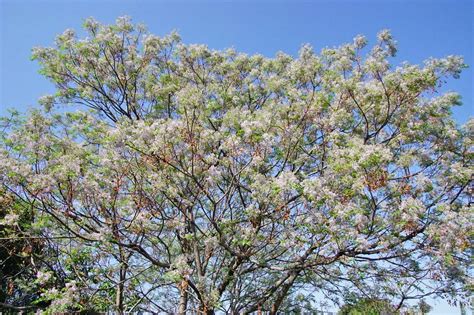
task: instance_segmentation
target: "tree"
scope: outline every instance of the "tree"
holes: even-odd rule
[[[46,229],[49,242],[67,236],[67,242],[55,241],[65,257],[76,257],[80,250],[81,271],[70,263],[68,287],[44,295],[51,300],[65,299],[61,310],[79,310],[87,306],[123,313],[141,310],[183,313],[194,311],[209,314],[220,311],[232,313],[279,312],[298,296],[317,291],[338,303],[347,291],[398,301],[398,309],[409,299],[419,299],[432,294],[462,299],[468,289],[469,254],[472,226],[471,190],[473,121],[460,128],[452,118],[450,108],[461,103],[456,93],[439,93],[439,88],[447,77],[458,77],[465,63],[457,56],[427,60],[423,66],[405,63],[394,69],[388,59],[396,53],[395,41],[386,29],[378,34],[376,46],[368,50],[364,36],[357,36],[353,42],[315,54],[309,45],[302,46],[297,59],[280,52],[273,58],[239,53],[233,50],[217,51],[201,45],[184,45],[176,34],[158,38],[125,18],[118,18],[116,25],[103,25],[92,19],[84,21],[87,37],[79,40],[71,29],[58,36],[55,48],[34,48],[33,58],[41,64],[41,73],[54,83],[58,92],[40,99],[43,109],[4,120],[0,156],[0,182],[4,190],[55,224]]]
[[[28,233],[25,233],[32,221],[32,213],[23,207],[16,201],[14,197],[2,191],[0,199],[0,308],[8,308],[13,311],[17,306],[9,303],[11,301],[23,304],[29,304],[37,298],[36,291],[21,289],[29,281],[34,281],[36,278],[31,268],[35,261],[36,256],[41,253],[44,247],[39,239],[28,239]]]
[[[340,315],[397,315],[401,313],[394,307],[396,306],[391,305],[389,301],[379,299],[375,298],[362,298],[343,305],[338,313]]]

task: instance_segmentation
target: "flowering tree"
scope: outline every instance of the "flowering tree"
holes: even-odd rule
[[[266,311],[274,314],[287,308],[291,301],[309,302],[314,291],[336,301],[350,293],[390,300],[400,309],[406,301],[433,294],[460,299],[470,290],[469,252],[472,227],[471,199],[473,120],[459,128],[451,117],[450,107],[461,103],[458,94],[437,92],[446,77],[458,77],[465,65],[459,56],[427,60],[423,66],[405,64],[393,69],[388,59],[396,54],[396,44],[387,30],[379,33],[376,45],[368,50],[365,37],[357,36],[352,43],[315,54],[310,46],[303,46],[297,58],[281,53],[274,58],[238,53],[234,50],[216,51],[200,45],[183,45],[176,33],[162,38],[148,34],[143,27],[134,25],[126,18],[118,18],[116,25],[102,25],[90,18],[83,24],[89,36],[79,40],[71,29],[56,38],[56,48],[34,48],[33,58],[41,63],[41,72],[57,86],[56,94],[39,99],[44,108],[23,117],[4,118],[0,152],[0,183],[5,194],[12,195],[49,223],[38,224],[42,236],[57,246],[59,266],[50,266],[48,273],[63,268],[63,287],[43,286],[42,301],[50,301],[49,310],[112,309],[119,313],[143,310],[160,312],[243,313]],[[16,224],[14,209],[2,224]],[[73,112],[60,106],[74,105]]]

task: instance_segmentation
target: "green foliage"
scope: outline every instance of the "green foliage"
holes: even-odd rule
[[[361,299],[347,304],[343,305],[338,313],[340,315],[396,315],[401,313],[398,310],[386,300],[374,299]]]

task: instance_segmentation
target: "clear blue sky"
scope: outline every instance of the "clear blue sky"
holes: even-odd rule
[[[0,114],[4,114],[9,106],[23,111],[29,106],[36,106],[37,98],[54,91],[52,85],[38,74],[38,65],[30,60],[30,51],[33,46],[47,46],[52,44],[55,36],[67,28],[80,29],[83,19],[92,16],[103,22],[111,23],[120,15],[130,15],[134,21],[146,24],[151,32],[158,35],[164,35],[176,28],[186,43],[203,43],[214,49],[231,47],[247,53],[260,53],[271,57],[279,50],[295,55],[302,43],[311,43],[317,52],[325,46],[334,46],[350,41],[356,34],[365,34],[372,43],[378,30],[389,27],[399,44],[399,52],[394,62],[408,61],[417,64],[429,57],[440,57],[452,54],[462,55],[471,67],[463,72],[460,79],[449,81],[446,89],[457,91],[463,96],[464,105],[455,109],[454,116],[461,124],[474,115],[473,96],[473,2],[468,0],[427,0],[293,1],[157,1],[65,0],[61,1],[45,0],[0,0],[1,37],[0,42]],[[439,304],[431,314],[459,314],[458,310]]]

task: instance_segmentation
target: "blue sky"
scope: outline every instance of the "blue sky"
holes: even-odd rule
[[[350,41],[356,34],[365,34],[373,44],[377,31],[388,27],[398,41],[399,52],[393,64],[403,62],[420,63],[428,57],[440,57],[452,54],[463,55],[467,64],[471,66],[463,72],[459,80],[448,80],[445,90],[453,90],[462,94],[464,105],[454,110],[454,117],[461,124],[474,114],[473,97],[473,2],[468,0],[408,0],[296,1],[169,1],[55,0],[0,0],[1,35],[0,40],[0,114],[5,114],[8,107],[24,110],[30,106],[36,106],[38,97],[54,92],[53,86],[38,73],[38,65],[30,60],[31,47],[52,45],[55,36],[68,28],[79,30],[84,18],[92,16],[103,22],[112,23],[117,16],[130,15],[134,21],[146,24],[151,32],[158,35],[164,35],[175,29],[179,32],[186,43],[202,43],[216,49],[232,47],[239,51],[263,54],[270,57],[280,50],[294,55],[303,43],[309,43],[318,51],[325,46],[334,46]],[[444,303],[436,305],[432,314],[459,314],[458,309],[449,309]]]

